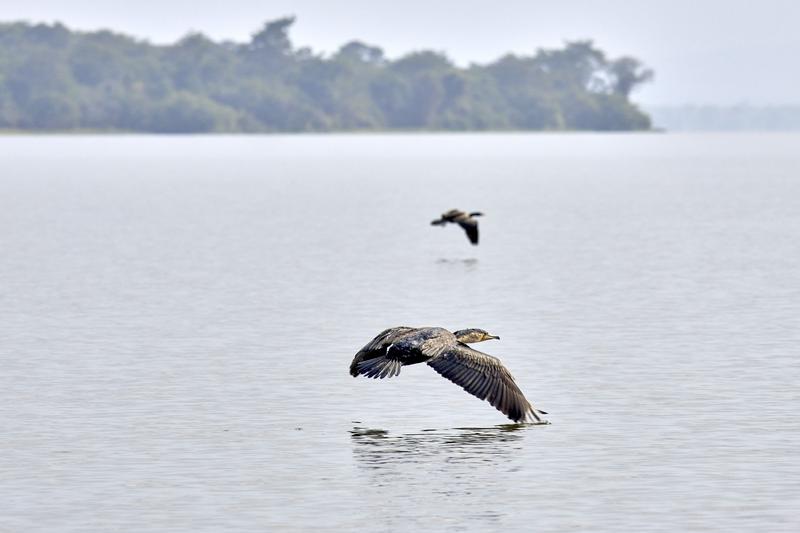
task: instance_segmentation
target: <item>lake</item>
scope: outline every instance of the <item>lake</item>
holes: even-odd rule
[[[0,531],[58,532],[377,531],[610,531],[797,531],[800,526],[800,393],[800,134],[441,134],[435,135],[205,136],[0,136]],[[474,346],[503,360],[531,402],[549,413],[547,426],[511,426],[502,414],[440,377],[426,365],[410,366],[393,380],[352,379],[347,370],[353,354],[383,329],[398,325],[484,328],[502,339]],[[458,226],[432,227],[429,222],[451,207],[483,212],[480,246],[471,246]]]

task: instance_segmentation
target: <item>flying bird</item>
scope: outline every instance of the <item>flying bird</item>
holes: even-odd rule
[[[479,236],[478,231],[478,222],[476,217],[483,216],[483,213],[479,212],[466,213],[457,209],[452,209],[442,214],[440,219],[432,221],[430,225],[438,225],[443,226],[449,223],[456,223],[464,229],[468,238],[473,245],[477,245]]]
[[[402,366],[425,362],[441,375],[461,387],[467,392],[489,403],[515,422],[542,421],[540,414],[547,414],[535,408],[525,397],[506,368],[499,359],[471,348],[467,344],[500,338],[480,329],[467,329],[453,332],[437,327],[414,328],[402,326],[384,330],[356,354],[350,366],[350,374],[354,377],[361,375],[371,378],[385,378],[399,375]]]

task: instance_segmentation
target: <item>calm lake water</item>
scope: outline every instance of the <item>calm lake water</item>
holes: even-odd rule
[[[639,532],[646,531],[799,531],[800,521],[800,135],[485,135],[222,136],[218,137],[0,137],[0,532],[439,531]],[[513,426],[498,412],[420,364],[391,380],[352,379],[347,372],[352,355],[380,330],[395,325],[481,327],[503,338],[476,347],[503,359],[530,400],[549,413],[550,426]],[[458,227],[432,228],[429,221],[453,207],[482,212],[480,246],[472,247]]]

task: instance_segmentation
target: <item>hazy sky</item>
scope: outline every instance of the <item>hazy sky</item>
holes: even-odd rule
[[[509,0],[495,1],[451,0],[135,0],[0,0],[0,20],[61,21],[75,29],[95,29],[105,27],[158,42],[171,42],[193,29],[217,39],[245,40],[267,20],[291,14],[299,17],[291,33],[294,43],[328,53],[353,38],[382,46],[391,58],[416,49],[442,50],[460,64],[489,61],[508,51],[527,55],[539,47],[557,47],[566,39],[591,38],[611,55],[632,54],[656,70],[656,81],[636,94],[635,99],[646,104],[714,103],[727,104],[744,103],[761,104],[800,103],[800,30],[800,0]]]

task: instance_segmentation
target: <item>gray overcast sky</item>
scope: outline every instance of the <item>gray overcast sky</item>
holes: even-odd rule
[[[246,40],[264,21],[293,13],[298,19],[292,31],[293,43],[329,53],[347,41],[356,38],[382,47],[391,58],[416,49],[442,50],[460,64],[491,61],[505,52],[531,54],[536,48],[558,46],[566,39],[591,38],[610,55],[633,54],[656,70],[656,81],[636,94],[635,99],[645,104],[714,103],[723,104],[747,103],[760,104],[800,103],[800,30],[800,0],[518,0],[486,1],[464,0],[328,0],[0,0],[0,20],[60,21],[76,29],[109,28],[156,42],[171,42],[193,29],[216,39]]]

